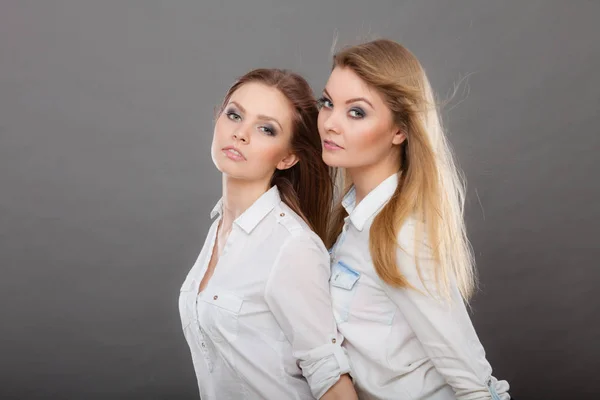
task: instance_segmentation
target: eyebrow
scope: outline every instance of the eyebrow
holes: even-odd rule
[[[282,126],[276,118],[268,116],[261,114],[260,114],[256,116],[258,119],[271,121],[276,123],[283,132],[283,130]],[[240,109],[241,112],[246,113],[246,112],[245,108],[235,101],[230,101],[230,104],[233,104]]]
[[[375,108],[370,101],[363,97],[358,97],[356,98],[352,98],[346,101],[345,103],[348,104],[355,102],[361,101],[367,103],[370,107],[374,109]],[[328,96],[330,98],[332,97],[326,89],[324,89],[324,94]]]

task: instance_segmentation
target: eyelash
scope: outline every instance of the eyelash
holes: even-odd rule
[[[349,117],[353,119],[361,119],[365,117],[366,113],[361,108],[355,107],[348,111]],[[317,100],[317,102],[319,109],[325,108],[328,109],[333,109],[333,102],[324,96]],[[353,116],[352,113],[356,113]]]
[[[236,112],[232,110],[227,110],[226,113],[227,118],[231,120],[232,121],[237,122],[241,121],[241,116]],[[275,136],[276,134],[276,130],[272,127],[267,125],[263,125],[259,127],[259,129],[269,136]]]
[[[229,117],[227,118],[233,121],[237,121],[241,120],[241,116],[235,112],[230,110],[226,112],[226,116]],[[235,118],[232,118],[233,117]]]
[[[275,130],[272,127],[268,126],[260,126],[259,129],[264,129],[263,132],[264,132],[269,136],[275,136],[276,134]]]
[[[320,109],[324,107],[329,109],[333,107],[332,101],[323,96],[324,97],[319,98],[317,101],[318,108]],[[327,103],[331,104],[329,105],[325,104]]]
[[[354,112],[358,114],[357,116],[350,115],[351,118],[356,119],[360,119],[364,118],[366,114],[365,113],[362,109],[358,108],[351,108],[353,109],[349,110],[349,113],[353,113]]]

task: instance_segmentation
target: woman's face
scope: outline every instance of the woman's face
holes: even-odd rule
[[[318,126],[323,145],[323,159],[329,166],[346,168],[350,170],[354,169],[377,168],[389,167],[390,162],[396,170],[399,166],[399,145],[405,140],[405,135],[394,124],[392,112],[386,104],[382,95],[368,85],[349,68],[337,67],[332,71],[320,101],[321,107],[318,120]]]
[[[267,185],[276,169],[287,169],[294,165],[298,159],[291,153],[292,125],[293,111],[289,101],[279,90],[260,83],[250,82],[244,84],[234,92],[218,117],[215,124],[211,153],[214,164],[221,172],[229,177],[241,180],[263,182]]]

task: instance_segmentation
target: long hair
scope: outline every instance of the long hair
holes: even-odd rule
[[[396,264],[396,253],[398,249],[397,234],[409,217],[416,217],[415,259],[419,276],[424,277],[419,266],[419,251],[426,250],[435,262],[434,276],[438,291],[444,297],[449,298],[451,280],[455,280],[463,299],[468,302],[476,285],[474,259],[466,231],[464,216],[465,184],[462,172],[457,168],[451,148],[442,128],[437,105],[428,79],[421,65],[415,56],[403,46],[391,40],[380,39],[363,44],[347,48],[334,55],[333,67],[349,68],[369,85],[380,93],[393,113],[395,124],[406,133],[407,139],[401,144],[400,159],[399,183],[393,196],[375,218],[370,230],[370,251],[376,271],[382,280],[395,287],[410,288],[411,286]],[[346,213],[341,204],[335,204],[327,242],[332,244],[340,234]],[[351,182],[343,182],[343,190],[347,192]]]
[[[322,161],[322,147],[317,125],[318,111],[317,103],[313,93],[307,81],[299,75],[290,71],[278,69],[255,69],[240,77],[229,89],[222,103],[220,111],[221,113],[234,92],[243,85],[251,82],[260,83],[278,90],[286,97],[293,110],[293,129],[291,141],[292,152],[298,157],[299,161],[289,169],[283,170],[276,170],[271,180],[271,186],[276,185],[284,202],[301,217],[325,241],[333,194],[333,185],[329,167]]]

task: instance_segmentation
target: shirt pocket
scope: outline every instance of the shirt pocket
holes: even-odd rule
[[[342,261],[338,261],[333,266],[330,281],[330,289],[332,298],[332,302],[335,319],[338,324],[349,321],[348,320],[353,299],[356,293],[357,285],[361,275]]]
[[[378,284],[370,281],[368,283],[363,281],[364,290],[361,290],[360,299],[356,300],[356,305],[352,309],[353,318],[356,318],[362,321],[366,321],[377,324],[392,325],[395,316],[397,311],[397,307]]]
[[[201,293],[198,300],[203,304],[199,311],[199,322],[201,326],[207,333],[214,342],[231,342],[236,339],[239,331],[239,317],[243,302],[243,298],[227,291],[214,288],[210,288],[210,292],[204,291]]]

